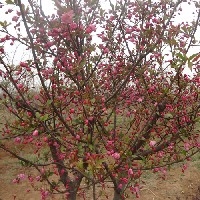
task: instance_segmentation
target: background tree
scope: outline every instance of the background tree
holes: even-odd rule
[[[93,200],[98,198],[95,188],[97,184],[101,185],[103,190],[107,181],[112,181],[114,189],[113,200],[124,199],[127,188],[139,197],[139,180],[144,170],[151,170],[165,174],[168,166],[189,158],[199,151],[200,144],[197,126],[199,122],[200,98],[199,54],[188,55],[191,46],[197,43],[195,36],[199,23],[200,14],[198,1],[188,1],[188,4],[195,4],[196,19],[190,23],[174,23],[174,17],[181,12],[185,0],[143,1],[124,0],[116,1],[108,1],[108,8],[102,9],[103,2],[98,0],[65,0],[60,1],[52,0],[55,8],[55,13],[50,15],[44,13],[41,2],[29,0],[24,5],[21,0],[15,1],[8,0],[1,4],[2,9],[8,8],[6,12],[12,19],[12,23],[1,22],[1,46],[0,51],[2,103],[12,116],[9,120],[4,120],[1,139],[0,148],[18,158],[24,166],[34,167],[38,171],[41,181],[46,181],[50,187],[47,191],[41,190],[43,200],[51,193],[59,193],[66,194],[66,199],[75,200],[78,193],[84,195],[85,189],[81,183],[85,181],[93,190]],[[25,46],[30,56],[13,65],[7,57],[9,52],[7,43]],[[26,146],[36,155],[36,159],[32,160],[25,157]],[[7,140],[11,141],[16,148],[9,148]],[[187,67],[194,73],[191,77],[187,73]],[[20,182],[22,177],[18,176],[15,182]],[[35,178],[29,174],[29,179]],[[17,50],[16,55],[21,54]]]

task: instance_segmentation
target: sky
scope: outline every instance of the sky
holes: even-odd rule
[[[192,14],[195,9],[195,7],[193,4],[189,5],[187,3],[183,3],[181,15],[177,16],[174,20],[175,23],[179,23],[183,21],[185,22],[187,21],[189,22],[193,20],[198,15],[194,15]],[[6,49],[9,49],[9,60],[10,60],[14,63],[19,63],[23,58],[28,57],[28,54],[21,52],[26,52],[24,47],[20,46],[14,46],[12,50],[11,49],[9,44],[8,46],[7,44]],[[42,4],[44,12],[47,16],[47,14],[51,14],[55,12],[53,4],[49,3],[52,1],[48,0],[42,0]],[[194,46],[196,47],[192,47],[188,54],[190,55],[200,52],[200,46]],[[4,14],[1,9],[1,17],[0,21],[4,21],[5,20],[10,21],[12,20],[8,18],[8,15]],[[101,0],[104,1],[101,6],[104,8],[108,8],[109,6],[109,0]],[[200,27],[199,27],[196,34],[197,39],[200,40]],[[6,1],[4,0],[0,0],[0,2],[4,3]],[[191,74],[190,70],[188,71],[187,69],[187,73]],[[111,0],[112,3],[116,2],[114,1],[116,0]],[[15,32],[14,28],[11,32]],[[13,8],[13,6],[8,6],[11,8]],[[99,41],[97,40],[95,39],[95,41]],[[1,37],[1,32],[0,35]]]

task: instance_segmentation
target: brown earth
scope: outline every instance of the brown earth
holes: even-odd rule
[[[194,161],[190,163],[189,168],[182,174],[180,165],[176,165],[167,175],[165,180],[163,180],[156,175],[146,172],[144,179],[145,181],[142,186],[140,200],[200,200],[200,156],[197,155]],[[23,183],[15,184],[11,182],[18,174],[26,172],[31,169],[26,169],[22,168],[17,160],[0,149],[0,200],[40,200],[41,198],[39,192],[34,190],[34,189],[27,180],[22,182]],[[112,190],[107,187],[106,191],[109,200],[112,200]],[[60,200],[65,198],[60,197],[49,197],[48,200],[52,199]],[[91,192],[88,192],[87,200],[92,200]],[[133,196],[128,197],[129,200],[136,198],[132,195]],[[106,197],[102,197],[97,200],[102,200],[106,199]]]

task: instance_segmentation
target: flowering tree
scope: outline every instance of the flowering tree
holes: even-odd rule
[[[67,199],[76,200],[77,193],[84,196],[85,189],[82,182],[86,181],[93,191],[93,199],[97,199],[98,195],[95,189],[96,184],[101,185],[103,190],[107,181],[113,182],[113,200],[124,199],[124,195],[127,190],[139,196],[139,180],[144,170],[150,170],[164,174],[168,166],[189,158],[198,151],[200,146],[198,124],[200,114],[200,80],[199,71],[200,67],[199,54],[188,55],[190,48],[198,42],[194,37],[199,25],[200,14],[198,1],[189,0],[188,4],[193,4],[197,7],[194,11],[196,18],[193,22],[183,22],[179,23],[173,20],[182,10],[182,5],[188,3],[183,0],[146,1],[126,0],[107,1],[107,8],[102,8],[103,2],[98,0],[56,0],[48,1],[54,4],[55,13],[50,15],[45,14],[41,2],[29,0],[24,5],[21,0],[15,1],[7,0],[1,7],[12,20],[12,24],[7,21],[1,22],[0,56],[1,68],[0,75],[1,79],[0,86],[2,93],[1,101],[12,117],[4,121],[4,126],[1,137],[0,148],[18,158],[24,166],[34,167],[38,172],[38,176],[28,175],[30,181],[46,181],[49,185],[49,189],[40,189],[43,200],[51,193],[60,193],[65,194]],[[19,44],[26,48],[27,55],[17,63],[12,63],[8,57],[10,48]],[[29,159],[25,156],[27,150],[26,145],[36,159]],[[19,183],[24,176],[19,175],[14,181]],[[22,57],[21,51],[17,50],[15,56]],[[192,76],[187,75],[187,68],[193,72]],[[8,138],[15,148],[11,148],[8,144]]]

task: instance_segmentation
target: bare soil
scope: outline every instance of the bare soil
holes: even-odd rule
[[[191,162],[189,167],[183,174],[181,171],[181,166],[177,165],[168,173],[165,180],[163,180],[154,174],[146,173],[144,179],[145,181],[142,186],[141,191],[141,200],[200,200],[200,158],[197,154],[195,161]],[[14,184],[12,181],[18,174],[26,172],[31,169],[26,169],[22,168],[18,161],[7,153],[1,150],[0,153],[0,200],[41,200],[40,192],[35,190],[36,188],[32,187],[30,183],[26,180],[18,184]],[[106,191],[109,200],[112,200],[112,189],[107,187]],[[47,199],[54,199],[59,200],[64,199],[62,196],[56,197],[50,197]],[[92,200],[91,192],[89,190],[86,200]],[[135,199],[135,195],[131,195],[128,200]],[[108,199],[104,196],[99,198],[98,200]]]

